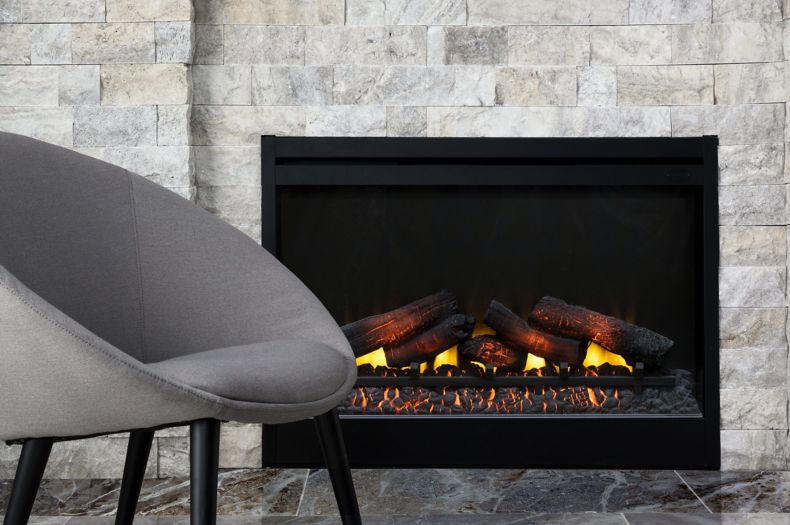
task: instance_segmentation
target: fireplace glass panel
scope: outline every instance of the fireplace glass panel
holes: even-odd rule
[[[457,302],[457,314],[472,316],[458,342],[415,358],[409,353],[398,366],[390,366],[403,341],[358,356],[359,382],[339,411],[349,415],[394,414],[424,415],[523,414],[644,414],[699,415],[701,378],[700,263],[700,189],[692,186],[359,186],[305,186],[279,186],[279,255],[282,261],[318,295],[341,326],[396,309],[446,289]],[[534,331],[533,307],[546,295],[609,317],[599,317],[617,327],[640,326],[673,342],[658,362],[613,347],[607,338],[590,337],[597,327],[583,327],[589,337],[569,337],[567,333],[539,331],[553,343],[567,341],[580,345],[579,363],[542,358],[526,346],[515,345],[485,321],[493,300]],[[487,335],[494,351],[505,349],[505,360],[477,359],[467,350],[473,337]],[[439,319],[405,337],[406,344],[436,327]]]

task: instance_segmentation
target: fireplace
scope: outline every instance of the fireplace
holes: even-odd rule
[[[717,468],[719,464],[717,138],[494,138],[285,138],[266,136],[262,140],[262,242],[317,294],[344,330],[357,356],[359,379],[339,411],[353,467],[421,466]],[[320,466],[320,452],[308,422],[264,428],[264,464],[271,466]]]

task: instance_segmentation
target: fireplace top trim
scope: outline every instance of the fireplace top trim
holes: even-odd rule
[[[434,138],[412,137],[280,137],[265,135],[261,137],[264,146],[271,145],[276,164],[281,165],[297,161],[301,162],[328,159],[340,160],[363,159],[395,160],[412,159],[430,160],[479,159],[496,162],[506,159],[524,160],[529,159],[620,159],[632,161],[639,159],[681,159],[699,164],[703,159],[706,147],[718,145],[718,136],[686,137],[560,138]]]

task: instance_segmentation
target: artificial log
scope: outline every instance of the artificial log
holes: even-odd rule
[[[656,363],[675,344],[672,340],[649,329],[628,323],[622,320],[596,312],[580,306],[570,305],[559,299],[545,296],[536,304],[528,318],[531,325],[556,335],[592,341],[612,352],[633,360],[639,360],[649,363]]]
[[[470,336],[474,327],[475,321],[473,316],[462,314],[455,314],[446,319],[410,340],[404,341],[392,346],[385,346],[384,349],[387,365],[391,367],[398,367],[407,366],[413,362],[424,362],[432,359],[442,352],[457,344],[462,340]]]
[[[496,337],[491,335],[480,335],[467,340],[460,344],[458,349],[461,356],[469,361],[473,361],[484,364],[489,364],[500,369],[511,370],[522,370],[525,365],[525,356],[508,345]]]
[[[581,365],[586,355],[586,342],[558,336],[543,332],[530,326],[528,322],[515,314],[499,302],[493,300],[490,304],[485,317],[486,324],[495,330],[498,337],[521,352],[528,353],[556,362],[566,362],[572,365]]]
[[[457,312],[458,308],[457,299],[446,289],[431,295],[417,300],[402,307],[385,313],[364,318],[343,326],[342,330],[350,344],[355,356],[360,356],[386,346],[392,346],[411,337],[425,328]]]

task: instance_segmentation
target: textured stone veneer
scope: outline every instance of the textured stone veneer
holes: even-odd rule
[[[32,135],[127,167],[187,197],[258,239],[260,226],[259,137],[261,133],[290,135],[489,136],[720,136],[722,433],[723,467],[733,469],[789,467],[787,333],[787,186],[790,168],[787,146],[790,39],[790,0],[194,0],[0,0],[0,129]],[[57,445],[48,477],[119,477],[126,440],[121,436]],[[188,469],[188,439],[183,428],[159,433],[148,475],[184,475]],[[260,432],[255,426],[224,425],[222,467],[257,466],[260,462]],[[0,478],[11,475],[19,448],[0,447]]]

